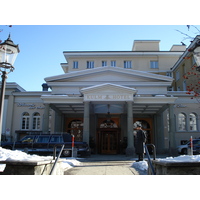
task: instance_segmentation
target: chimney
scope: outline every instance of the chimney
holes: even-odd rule
[[[47,83],[43,83],[42,86],[42,91],[48,91],[48,90],[49,87]]]

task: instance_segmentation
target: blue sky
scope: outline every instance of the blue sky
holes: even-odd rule
[[[175,30],[177,29],[194,37],[197,32],[193,27],[189,32],[186,25],[13,25],[11,28],[2,24],[0,28],[4,30],[0,34],[0,39],[3,40],[7,39],[8,34],[11,33],[11,38],[15,44],[19,44],[20,52],[14,64],[15,68],[14,72],[10,73],[7,80],[9,82],[15,82],[28,91],[41,91],[42,89],[41,85],[45,82],[43,78],[47,77],[62,74],[64,73],[61,68],[60,64],[65,62],[63,51],[122,51],[128,51],[132,49],[133,41],[145,39],[148,40],[161,40],[160,45],[160,50],[164,51],[168,51],[173,44],[178,44],[182,41],[189,46],[190,40],[182,40],[186,37]],[[198,24],[198,29],[200,29]]]

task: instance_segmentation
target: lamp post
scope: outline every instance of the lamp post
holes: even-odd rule
[[[15,45],[11,39],[10,40],[10,35],[9,33],[8,39],[4,41],[4,42],[0,44],[0,71],[2,75],[1,89],[0,96],[0,147],[1,145],[2,126],[3,113],[4,103],[5,90],[7,74],[8,74],[14,70],[14,66],[13,65],[17,56],[17,55],[20,51],[18,45]]]

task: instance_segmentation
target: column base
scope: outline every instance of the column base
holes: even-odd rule
[[[126,150],[126,156],[133,156],[134,157],[135,152],[135,148],[133,147],[127,147]]]

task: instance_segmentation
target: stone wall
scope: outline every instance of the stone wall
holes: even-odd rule
[[[154,160],[152,162],[157,176],[158,175],[200,175],[200,162],[172,162],[160,161]],[[148,170],[148,174],[151,174],[151,170]]]
[[[2,172],[0,172],[0,175],[49,175],[54,164],[55,160],[50,160],[46,161],[33,162],[27,161],[29,162],[21,161],[0,161],[0,164],[6,164],[6,167],[4,171]],[[59,160],[56,165],[53,175],[64,175],[64,170],[62,166],[62,160]]]

